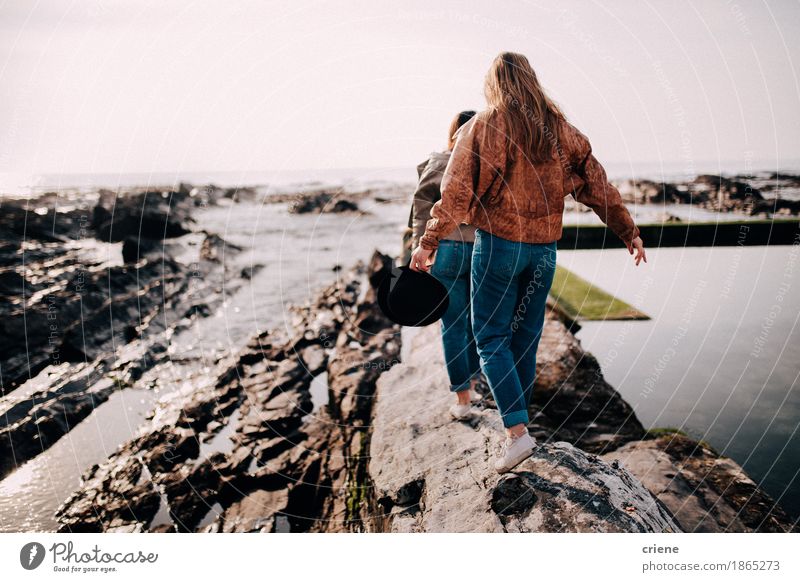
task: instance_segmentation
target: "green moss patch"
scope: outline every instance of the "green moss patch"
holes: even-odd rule
[[[607,293],[564,267],[557,266],[556,272],[550,294],[557,306],[573,319],[578,320],[642,320],[651,318],[625,302]]]

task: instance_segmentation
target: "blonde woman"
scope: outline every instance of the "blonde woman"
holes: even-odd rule
[[[529,408],[535,377],[536,354],[543,327],[546,301],[556,266],[556,241],[561,237],[564,197],[569,193],[592,209],[624,243],[638,266],[646,257],[639,231],[615,188],[607,181],[606,173],[593,154],[589,140],[571,124],[544,91],[525,55],[507,52],[495,57],[483,85],[488,107],[460,129],[441,187],[443,197],[431,208],[431,217],[411,259],[410,268],[429,272],[432,254],[456,223],[466,222],[477,227],[471,266],[473,330],[483,368],[506,430],[506,438],[494,466],[499,473],[508,472],[532,453],[537,443],[527,430]]]

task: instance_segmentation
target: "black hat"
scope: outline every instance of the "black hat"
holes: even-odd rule
[[[412,270],[408,266],[392,267],[391,273],[383,278],[377,289],[377,302],[384,315],[394,322],[404,326],[426,326],[440,319],[448,307],[449,299],[446,287],[431,274]]]

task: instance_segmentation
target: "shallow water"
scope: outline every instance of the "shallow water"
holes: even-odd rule
[[[359,260],[367,261],[376,248],[393,256],[399,254],[403,227],[408,216],[408,206],[404,204],[382,204],[363,199],[358,206],[365,212],[315,215],[291,215],[284,204],[241,203],[207,209],[198,219],[200,228],[217,233],[231,243],[244,247],[244,252],[226,255],[223,259],[238,270],[263,265],[243,291],[231,298],[220,312],[214,315],[214,323],[205,332],[225,349],[234,349],[260,331],[288,325],[285,309],[286,304],[300,304],[311,298],[322,285],[335,280],[334,265],[340,265],[347,270]]]
[[[230,242],[245,248],[242,252],[228,254],[221,259],[237,270],[261,264],[263,268],[241,287],[226,289],[230,295],[219,309],[207,318],[199,319],[188,329],[172,337],[169,350],[172,361],[158,371],[158,389],[128,388],[115,393],[47,451],[24,464],[0,482],[0,531],[48,531],[58,527],[53,515],[57,508],[79,485],[81,475],[95,463],[102,463],[118,446],[134,436],[152,411],[158,398],[165,398],[179,390],[191,390],[197,382],[206,381],[215,361],[239,351],[256,332],[288,325],[285,306],[305,302],[322,286],[335,280],[334,264],[348,269],[358,260],[368,260],[376,248],[393,255],[399,253],[402,228],[408,215],[407,204],[381,204],[365,199],[358,204],[366,212],[322,215],[290,215],[285,204],[260,204],[246,202],[201,210],[195,215],[198,229],[218,234]],[[202,444],[203,456],[231,447],[227,434],[234,429],[232,422],[209,442]],[[322,377],[315,387],[315,408],[325,404],[327,393]],[[11,394],[15,399],[36,389],[42,378],[35,378]],[[378,194],[386,198],[399,195],[404,201],[409,192],[391,190]],[[169,513],[163,507],[156,522],[167,523]],[[143,377],[141,384],[152,377],[152,373]]]
[[[679,427],[694,437],[705,439],[719,452],[734,459],[794,516],[800,515],[800,350],[800,246],[653,249],[648,252],[648,263],[635,267],[626,250],[559,251],[559,263],[653,317],[650,321],[616,322],[586,322],[577,335],[585,348],[596,356],[608,381],[620,391],[646,427]]]
[[[132,437],[155,400],[155,395],[148,390],[130,389],[113,393],[110,398],[44,453],[25,463],[0,482],[0,531],[35,531],[54,530],[57,526],[54,516],[55,509],[79,486],[81,474],[93,464],[101,461],[111,455],[119,444]],[[99,409],[104,409],[107,413],[97,414]]]

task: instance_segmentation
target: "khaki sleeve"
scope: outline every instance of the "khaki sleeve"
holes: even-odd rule
[[[608,181],[605,170],[593,154],[590,142],[583,134],[576,130],[572,140],[573,150],[574,171],[583,182],[573,194],[576,200],[591,208],[608,227],[627,245],[640,234],[639,230],[624,203],[618,190]]]
[[[486,120],[480,114],[461,127],[458,133],[453,151],[444,173],[441,184],[441,199],[435,203],[431,209],[431,218],[427,223],[425,231],[420,240],[420,245],[424,248],[433,250],[437,248],[440,240],[446,236],[466,219],[473,199],[482,197],[504,164],[505,149],[498,144],[487,140]]]
[[[412,233],[412,249],[417,246],[425,231],[426,225],[431,216],[431,209],[434,204],[441,196],[440,189],[442,174],[441,170],[436,168],[436,164],[428,163],[421,174],[419,180],[418,185],[414,193],[412,207],[412,219],[411,223]]]

